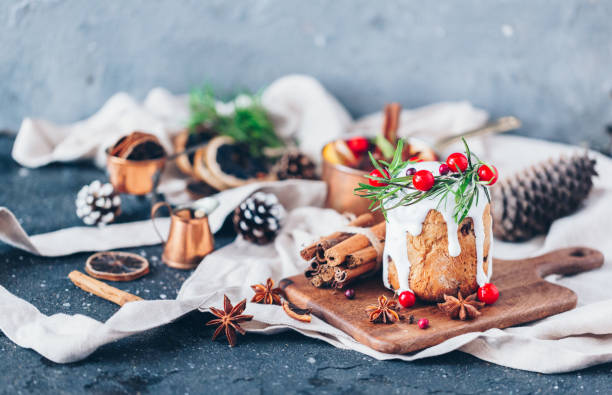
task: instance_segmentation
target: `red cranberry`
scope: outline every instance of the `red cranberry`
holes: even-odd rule
[[[433,186],[435,182],[434,176],[430,171],[426,170],[420,170],[415,173],[412,181],[415,188],[421,191],[426,191],[430,190]]]
[[[487,304],[493,304],[498,300],[499,296],[499,292],[497,288],[494,284],[490,283],[486,283],[486,284],[478,289],[478,299],[483,302]]]
[[[408,168],[406,171],[406,176],[412,176],[416,173],[416,169],[414,168]]]
[[[429,326],[429,320],[427,318],[423,318],[418,321],[418,325],[420,329],[427,329]]]
[[[478,176],[480,181],[490,182],[489,183],[488,185],[492,185],[495,184],[498,179],[499,175],[498,171],[495,166],[481,165],[478,170]]]
[[[454,153],[449,155],[446,161],[446,163],[450,169],[454,172],[460,172],[458,171],[464,172],[468,166],[468,162],[467,158],[464,154],[460,153]]]
[[[389,174],[387,170],[383,169],[384,173],[384,175],[377,169],[376,169],[369,173],[369,175],[373,177],[384,178],[390,178]],[[379,180],[369,179],[369,184],[372,186],[376,187],[380,187],[387,186],[388,184]]]
[[[442,163],[439,167],[439,172],[442,176],[447,174],[450,172],[450,168],[449,167],[446,163]]]
[[[366,138],[362,137],[355,137],[346,141],[346,143],[351,151],[357,156],[358,156],[368,150],[369,145],[369,141]]]
[[[412,307],[415,303],[416,299],[415,300],[415,296],[412,292],[408,291],[404,291],[400,293],[399,297],[399,301],[400,305],[406,308]]]
[[[347,299],[353,299],[355,296],[355,290],[351,288],[345,290],[345,293],[344,293]]]

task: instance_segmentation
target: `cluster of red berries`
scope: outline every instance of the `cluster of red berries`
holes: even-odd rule
[[[420,170],[418,171],[414,168],[408,168],[406,171],[406,176],[412,176],[412,184],[417,190],[424,191],[428,191],[435,185],[435,178],[431,171],[427,170]],[[450,172],[465,172],[469,165],[467,157],[461,153],[454,153],[449,155],[445,163],[440,164],[439,173],[442,177]],[[495,166],[490,166],[482,164],[478,170],[478,177],[480,181],[488,182],[492,186],[498,179],[498,172]],[[390,179],[390,175],[386,169],[381,170],[375,169],[369,175],[372,177]],[[383,187],[389,185],[381,180],[370,179],[369,184],[375,187]]]

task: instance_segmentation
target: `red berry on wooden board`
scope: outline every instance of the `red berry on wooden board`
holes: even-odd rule
[[[478,170],[478,176],[480,181],[490,182],[489,183],[488,185],[492,185],[495,184],[499,177],[499,174],[497,169],[495,166],[481,165]]]
[[[355,290],[351,288],[350,288],[345,291],[345,295],[347,299],[353,299],[355,296]]]
[[[478,289],[478,299],[486,304],[492,304],[497,301],[499,296],[499,292],[497,288],[494,284],[490,283],[486,283],[486,284]]]
[[[435,182],[434,176],[430,171],[426,170],[420,170],[415,173],[413,177],[412,182],[415,188],[421,191],[429,191],[433,186]]]
[[[449,155],[446,161],[446,163],[450,169],[454,172],[460,172],[458,171],[464,172],[468,166],[468,162],[467,158],[464,154],[460,153],[454,153]]]
[[[427,318],[423,318],[418,320],[418,323],[417,323],[420,329],[427,329],[429,326],[429,321]]]
[[[439,167],[439,172],[442,176],[447,174],[450,172],[450,168],[449,167],[446,163],[442,163]]]
[[[384,169],[383,168],[384,174],[384,175],[377,169],[376,169],[369,173],[369,175],[373,177],[384,178],[390,178],[389,173]],[[369,179],[369,184],[372,186],[376,187],[380,187],[387,186],[388,184],[379,180]]]
[[[408,291],[404,291],[400,293],[399,298],[399,302],[402,307],[407,308],[412,307],[415,303],[416,299],[414,294],[412,292]]]
[[[355,137],[346,141],[347,144],[351,151],[357,156],[367,151],[369,147],[369,142],[366,138],[362,137]]]

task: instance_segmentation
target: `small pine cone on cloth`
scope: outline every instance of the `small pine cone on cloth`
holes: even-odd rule
[[[81,218],[86,225],[105,225],[114,221],[120,212],[121,199],[119,195],[115,193],[113,186],[109,183],[103,184],[100,181],[96,180],[91,183],[82,187],[78,194],[75,202],[76,206],[76,215]]]
[[[261,245],[271,242],[276,236],[282,225],[285,215],[285,210],[274,194],[261,192],[257,192],[244,201],[235,209],[233,217],[233,222],[236,232],[249,242]]]
[[[597,175],[595,169],[596,161],[585,154],[561,158],[540,163],[504,180],[491,188],[493,227],[494,235],[498,238],[507,241],[522,241],[547,232],[554,220],[572,213],[577,210],[592,189],[593,183],[592,178]]]
[[[318,178],[315,164],[309,156],[297,150],[290,150],[283,155],[276,165],[276,175],[279,180],[294,179],[299,179],[314,180]]]

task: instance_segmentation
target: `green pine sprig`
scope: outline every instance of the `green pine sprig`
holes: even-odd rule
[[[194,89],[190,94],[190,118],[187,126],[191,132],[195,132],[202,124],[217,134],[231,137],[238,142],[248,143],[250,155],[261,156],[264,148],[278,148],[284,145],[282,141],[276,134],[272,123],[258,96],[254,95],[248,95],[251,100],[251,104],[244,107],[237,106],[232,114],[226,115],[219,114],[216,109],[217,100],[211,87],[207,86],[201,89]]]
[[[487,187],[492,181],[479,181],[478,170],[482,165],[487,165],[471,152],[466,141],[462,138],[465,148],[465,153],[468,160],[468,166],[464,172],[450,172],[445,175],[434,175],[434,185],[429,191],[421,191],[416,189],[412,183],[413,176],[405,173],[406,169],[415,161],[402,161],[403,142],[400,138],[394,153],[392,161],[377,160],[370,152],[370,158],[373,165],[383,176],[387,173],[389,177],[375,177],[368,174],[367,178],[387,184],[383,186],[375,186],[364,183],[359,183],[359,187],[354,190],[355,194],[372,201],[369,207],[372,211],[380,210],[387,219],[387,212],[398,207],[413,205],[425,199],[438,199],[438,208],[447,204],[451,198],[454,204],[453,217],[457,224],[461,223],[467,216],[473,204],[478,204],[481,191],[490,203],[490,197]]]

